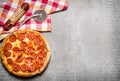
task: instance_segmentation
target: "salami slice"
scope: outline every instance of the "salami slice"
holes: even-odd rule
[[[32,33],[27,33],[27,35],[26,35],[29,40],[33,40],[36,36]]]
[[[36,68],[35,64],[33,64],[29,66],[29,72],[33,72],[37,69]]]
[[[43,64],[43,60],[41,58],[37,58],[39,59],[36,59],[36,64],[41,65]]]
[[[36,69],[39,69],[43,66],[39,64],[40,65],[36,64]]]
[[[22,56],[18,56],[16,60],[16,62],[21,63],[24,59],[24,57]]]
[[[25,57],[25,61],[27,64],[31,64],[32,62],[32,58],[28,57],[26,59]]]
[[[20,43],[20,49],[24,51],[25,51],[26,46],[27,48],[27,43],[22,41]]]
[[[40,53],[42,53],[44,51],[45,47],[42,45],[40,46],[38,46],[37,49],[39,52]]]
[[[9,42],[5,44],[4,50],[10,50],[12,48],[12,44]]]
[[[25,33],[20,33],[17,38],[21,41],[24,40],[25,36]]]
[[[47,56],[47,52],[45,51],[42,52],[43,57],[46,57]]]
[[[34,40],[34,44],[37,45],[41,45],[42,42],[41,41],[40,37],[36,37]]]
[[[15,54],[15,55],[20,56],[22,55],[22,51],[17,47],[15,47],[14,46],[13,51]]]
[[[11,53],[12,52],[7,51],[6,49],[4,52],[4,54],[6,57],[10,57]]]
[[[10,43],[11,42],[15,42],[16,40],[16,39],[15,35],[12,34],[9,38]]]
[[[20,71],[20,65],[18,64],[14,64],[12,65],[13,71],[17,72]]]
[[[35,53],[33,53],[29,56],[34,60],[37,58],[37,54]]]
[[[13,62],[11,58],[8,58],[7,60],[8,64],[11,64],[9,65],[13,64]]]
[[[17,47],[14,47],[13,50],[15,52],[17,52],[21,50]]]
[[[34,50],[33,46],[29,47],[28,46],[27,52],[28,50],[28,54],[31,54],[35,52],[35,48]]]
[[[37,49],[40,50],[44,50],[45,46],[42,44],[43,45],[39,45]]]
[[[28,71],[28,67],[27,64],[22,64],[21,67],[21,69],[23,72]]]
[[[38,58],[43,59],[43,55],[40,53],[38,53]]]

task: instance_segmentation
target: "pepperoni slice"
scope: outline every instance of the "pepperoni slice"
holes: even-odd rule
[[[35,49],[31,46],[32,47],[28,47],[27,52],[28,50],[28,54],[30,54],[34,53]]]
[[[21,70],[24,72],[28,70],[28,66],[26,64],[22,64],[21,66]]]
[[[5,44],[4,50],[10,50],[12,48],[12,44],[9,42]]]
[[[9,40],[11,42],[15,42],[16,40],[16,39],[15,35],[10,35]]]
[[[43,59],[44,58],[42,54],[40,53],[38,53],[38,57],[41,59]]]
[[[13,50],[14,51],[16,55],[21,56],[22,55],[22,51],[19,51],[21,50],[17,47],[14,47]]]
[[[41,40],[40,46],[43,47],[45,47],[44,42]]]
[[[33,64],[29,66],[29,72],[33,72],[37,69],[36,68],[35,64]]]
[[[13,64],[13,62],[11,58],[8,58],[7,60],[8,64],[11,64],[9,65]]]
[[[5,49],[4,54],[7,58],[8,57],[11,55],[11,52],[10,52],[6,50]]]
[[[16,58],[16,62],[21,63],[24,59],[24,57],[20,56]]]
[[[14,64],[12,65],[13,71],[17,72],[20,71],[20,65],[18,64]]]
[[[33,53],[29,56],[34,60],[37,58],[37,54]]]
[[[32,40],[36,37],[35,34],[31,33],[27,33],[27,35],[26,35],[29,40]]]
[[[43,66],[41,64],[37,65],[39,64],[36,64],[36,69],[39,69]]]
[[[41,45],[43,46],[39,46],[38,45],[37,50],[41,53],[44,51],[45,47],[46,46]]]
[[[18,56],[22,56],[23,53],[20,51],[16,53]]]
[[[17,38],[21,41],[24,40],[25,36],[25,33],[20,33]]]
[[[39,59],[36,59],[36,64],[41,65],[43,64],[43,60],[41,58],[37,58]]]
[[[17,52],[21,50],[17,47],[14,47],[13,50],[15,52]]]
[[[36,37],[34,40],[34,44],[37,45],[41,45],[42,43],[41,39],[39,38],[41,37]]]
[[[32,63],[32,58],[31,57],[27,57],[26,59],[25,57],[25,62],[29,64]]]
[[[22,41],[20,44],[20,49],[25,51],[26,46],[27,48],[27,43]]]
[[[47,53],[44,49],[45,49],[45,46],[41,45],[43,46],[40,46],[36,49],[39,51],[39,55],[40,54],[45,57],[46,57]]]
[[[47,52],[45,51],[42,52],[43,57],[46,57],[47,56]]]

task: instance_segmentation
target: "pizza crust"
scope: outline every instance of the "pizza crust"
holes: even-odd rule
[[[50,49],[51,50],[49,45],[47,41],[44,37],[43,35],[36,31],[30,30],[18,30],[12,33],[12,34],[16,34],[15,35],[20,33],[23,32],[23,33],[28,32],[32,32],[40,35],[40,38],[41,36],[46,46],[47,54],[46,58],[41,68],[40,69],[33,72],[23,72],[21,71],[17,72],[13,71],[11,66],[7,63],[6,56],[4,54],[3,49],[4,51],[4,47],[6,43],[6,42],[10,42],[8,40],[10,35],[11,35],[11,34],[6,37],[3,41],[2,44],[0,51],[0,54],[2,62],[6,69],[11,73],[17,76],[24,77],[28,77],[33,76],[37,74],[40,74],[47,66],[50,60],[51,53]]]

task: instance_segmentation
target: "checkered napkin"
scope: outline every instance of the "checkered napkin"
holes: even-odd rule
[[[4,2],[6,3],[0,4],[0,38],[2,34],[6,32],[3,32],[2,26],[15,12],[16,10],[17,9],[24,3],[26,2],[29,3],[29,9],[25,14],[18,22],[15,26],[10,29],[9,31],[12,31],[10,32],[17,30],[17,28],[20,24],[20,22],[24,20],[26,18],[32,15],[35,11],[36,10],[42,10],[42,9],[46,11],[48,15],[46,20],[42,22],[37,22],[33,20],[35,19],[31,19],[25,23],[22,27],[19,28],[22,29],[31,29],[41,31],[51,31],[51,21],[50,14],[51,14],[58,11],[66,10],[68,6],[68,1],[64,0],[7,0],[9,1]]]

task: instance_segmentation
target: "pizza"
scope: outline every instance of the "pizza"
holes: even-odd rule
[[[50,49],[49,45],[47,41],[44,37],[43,35],[36,31],[30,30],[18,30],[14,32],[9,35],[4,39],[2,43],[0,52],[1,56],[1,60],[6,69],[11,73],[17,76],[23,77],[27,77],[35,75],[41,73],[46,67],[50,59]]]

